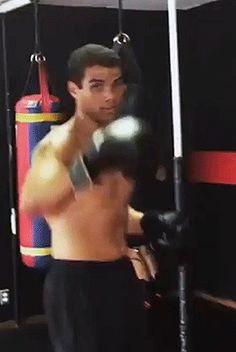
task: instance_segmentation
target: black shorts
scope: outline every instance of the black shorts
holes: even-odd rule
[[[146,351],[146,316],[144,305],[143,288],[136,276],[131,262],[126,257],[122,259],[110,262],[76,261],[55,260],[47,276],[45,283],[44,297],[45,309],[48,322],[50,336],[55,352],[133,352]]]

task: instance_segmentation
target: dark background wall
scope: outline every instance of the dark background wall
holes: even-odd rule
[[[191,147],[198,150],[208,150],[235,151],[236,146],[235,131],[235,74],[236,55],[235,44],[236,34],[234,29],[236,12],[236,3],[232,1],[223,1],[210,6],[190,12],[192,27],[192,49],[194,56],[192,61],[191,76],[192,95],[189,118],[191,119]],[[196,266],[196,283],[198,287],[221,297],[236,299],[236,287],[234,278],[236,263],[234,248],[236,243],[235,236],[235,186],[211,185],[196,185],[192,191],[196,201],[195,210],[199,216],[195,228],[195,233],[197,241]]]
[[[234,26],[234,20],[236,16],[236,4],[232,1],[224,0],[195,9],[178,13],[179,27],[180,61],[182,101],[182,112],[185,150],[200,149],[234,150],[236,146],[234,137],[235,125],[235,106],[234,91],[235,69],[235,42],[236,32]],[[138,182],[135,201],[140,209],[157,208],[167,209],[173,207],[171,160],[172,151],[171,134],[171,114],[167,16],[167,12],[150,12],[126,11],[124,18],[124,30],[130,35],[134,49],[143,72],[143,84],[144,92],[141,112],[151,125],[153,130],[153,140],[145,166],[145,172]],[[199,287],[218,294],[236,299],[236,285],[232,285],[236,265],[233,250],[235,244],[233,223],[235,191],[230,187],[202,186],[197,185],[191,189],[193,204],[201,216],[195,227],[198,249],[196,257],[195,284]],[[47,58],[50,81],[54,91],[62,100],[64,106],[68,108],[68,98],[65,93],[65,67],[69,53],[74,49],[88,42],[94,42],[111,46],[113,37],[117,34],[117,14],[115,10],[80,8],[68,8],[43,6],[40,8],[42,49]],[[6,19],[10,97],[12,114],[15,102],[21,95],[29,66],[29,57],[33,50],[33,14],[31,6],[7,14]],[[6,116],[4,106],[3,78],[1,73],[0,116],[0,166],[1,174],[0,195],[0,288],[12,288],[12,257],[9,218],[9,190],[7,164]],[[18,271],[20,302],[20,310],[22,317],[41,312],[41,291],[44,274],[25,267],[18,261]],[[159,163],[166,165],[168,172],[167,181],[162,183],[155,180],[156,168]],[[12,304],[0,310],[0,320],[13,318]]]

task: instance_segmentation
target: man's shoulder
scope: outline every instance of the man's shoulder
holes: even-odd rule
[[[48,155],[52,153],[53,149],[53,148],[48,138],[47,138],[48,136],[45,137],[45,138],[40,141],[34,149],[32,155],[32,161],[34,161],[38,160],[43,159],[48,156]]]
[[[51,130],[48,135],[48,139],[51,144],[56,148],[61,147],[61,145],[68,141],[69,138],[71,138],[71,132],[73,127],[73,123],[72,119],[71,119],[66,122],[60,125],[51,127]]]
[[[45,136],[37,145],[33,153],[35,157],[45,157],[48,155],[52,155],[57,152],[68,139],[70,136],[70,130],[71,130],[70,126],[67,122],[63,123],[63,124],[55,126],[55,125],[51,127],[51,129]]]

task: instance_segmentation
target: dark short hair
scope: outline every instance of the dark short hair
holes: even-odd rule
[[[86,68],[98,65],[111,68],[113,67],[117,67],[121,68],[121,63],[119,55],[113,50],[101,45],[95,44],[87,44],[73,51],[70,56],[68,62],[67,72],[68,76],[68,80],[72,81],[80,86],[83,78]]]

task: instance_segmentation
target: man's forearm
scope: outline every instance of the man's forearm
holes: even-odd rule
[[[143,216],[143,213],[134,209],[130,206],[128,208],[128,229],[127,233],[130,235],[143,235],[143,231],[140,225],[140,221]]]

